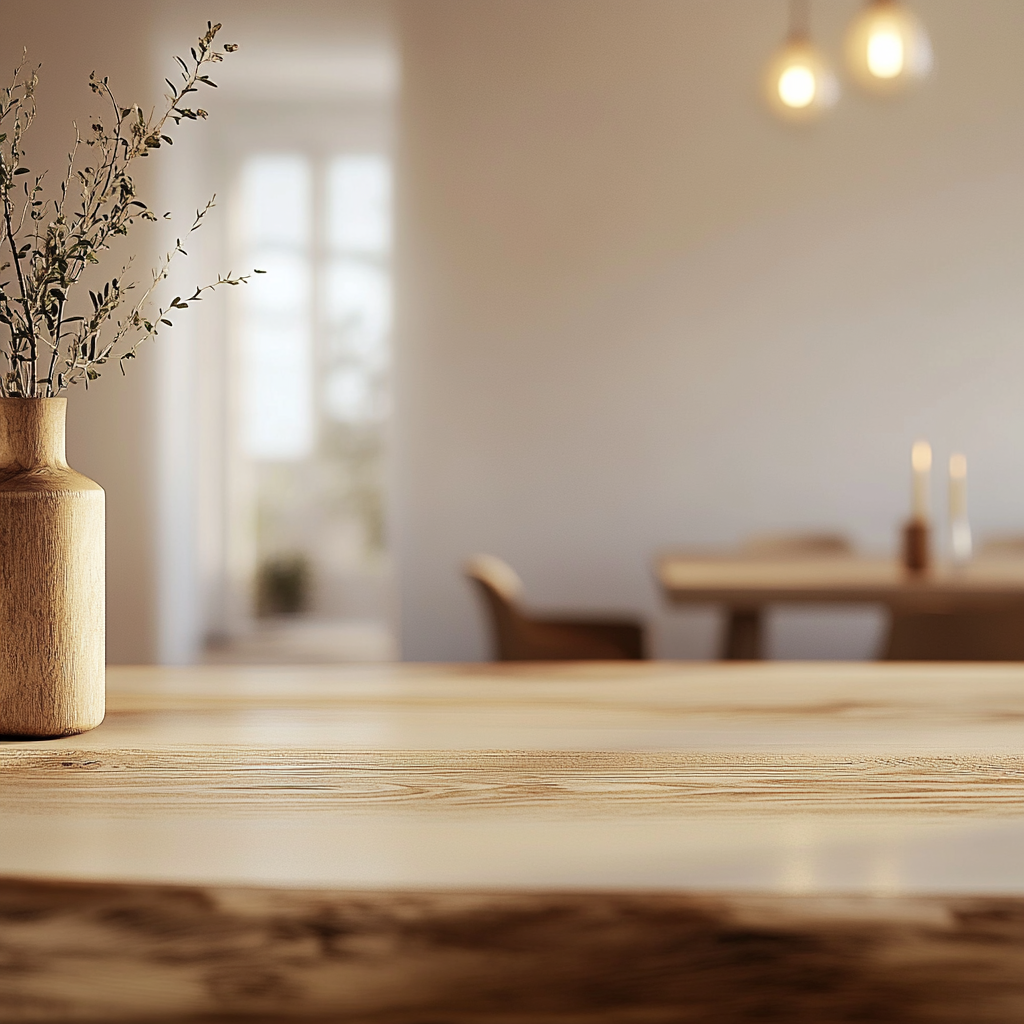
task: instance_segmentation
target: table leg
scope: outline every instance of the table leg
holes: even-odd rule
[[[761,610],[757,608],[729,608],[723,646],[722,658],[726,660],[758,660],[762,659],[761,643],[762,623]]]

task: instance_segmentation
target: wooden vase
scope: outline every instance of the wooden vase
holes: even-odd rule
[[[103,721],[105,706],[105,615],[104,492],[99,485],[68,467],[65,454],[65,398],[0,398],[0,735],[10,737],[59,737],[87,731]]]

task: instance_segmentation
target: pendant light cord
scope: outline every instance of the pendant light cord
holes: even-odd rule
[[[809,38],[810,20],[810,0],[790,0],[789,7],[789,39],[805,39]]]

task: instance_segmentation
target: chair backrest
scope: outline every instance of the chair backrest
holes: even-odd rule
[[[939,661],[1024,661],[1024,613],[1019,609],[990,609],[981,611],[893,613],[888,635],[881,654],[882,660]]]
[[[986,537],[977,548],[975,557],[984,558],[1005,558],[1014,559],[1024,557],[1024,535],[1014,534],[1007,535],[997,535]]]
[[[761,534],[750,537],[742,544],[740,549],[744,555],[761,558],[805,558],[816,557],[823,558],[851,556],[854,552],[853,545],[847,537],[841,534],[826,532],[810,532],[804,533]]]
[[[478,554],[471,557],[464,566],[465,575],[491,589],[508,603],[513,604],[517,603],[523,592],[523,585],[519,576],[510,565],[496,556],[485,554]]]
[[[516,653],[519,649],[523,618],[518,603],[523,591],[522,581],[512,567],[496,556],[485,554],[478,554],[469,559],[464,566],[465,575],[476,585],[483,598],[488,609],[494,645],[498,660],[517,660]]]
[[[496,661],[535,661],[640,659],[645,655],[643,626],[633,620],[537,616],[528,615],[518,603],[523,590],[522,582],[510,566],[494,555],[476,555],[465,564],[464,571],[483,598],[490,622]]]

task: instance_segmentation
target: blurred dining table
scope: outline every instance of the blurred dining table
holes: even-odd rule
[[[1024,1006],[1024,666],[611,663],[277,667],[110,668],[107,719],[91,733],[51,740],[0,741],[0,1022],[158,1024],[233,1021],[537,1024],[726,1024],[807,1021],[1019,1022]]]
[[[892,613],[1005,611],[1017,608],[1024,612],[1024,557],[982,557],[960,565],[938,565],[924,573],[911,573],[897,559],[863,557],[855,555],[766,557],[743,554],[671,553],[659,557],[655,571],[665,598],[675,605],[719,605],[728,610],[721,657],[731,660],[760,659],[763,655],[763,611],[771,605],[872,604],[884,606]]]

